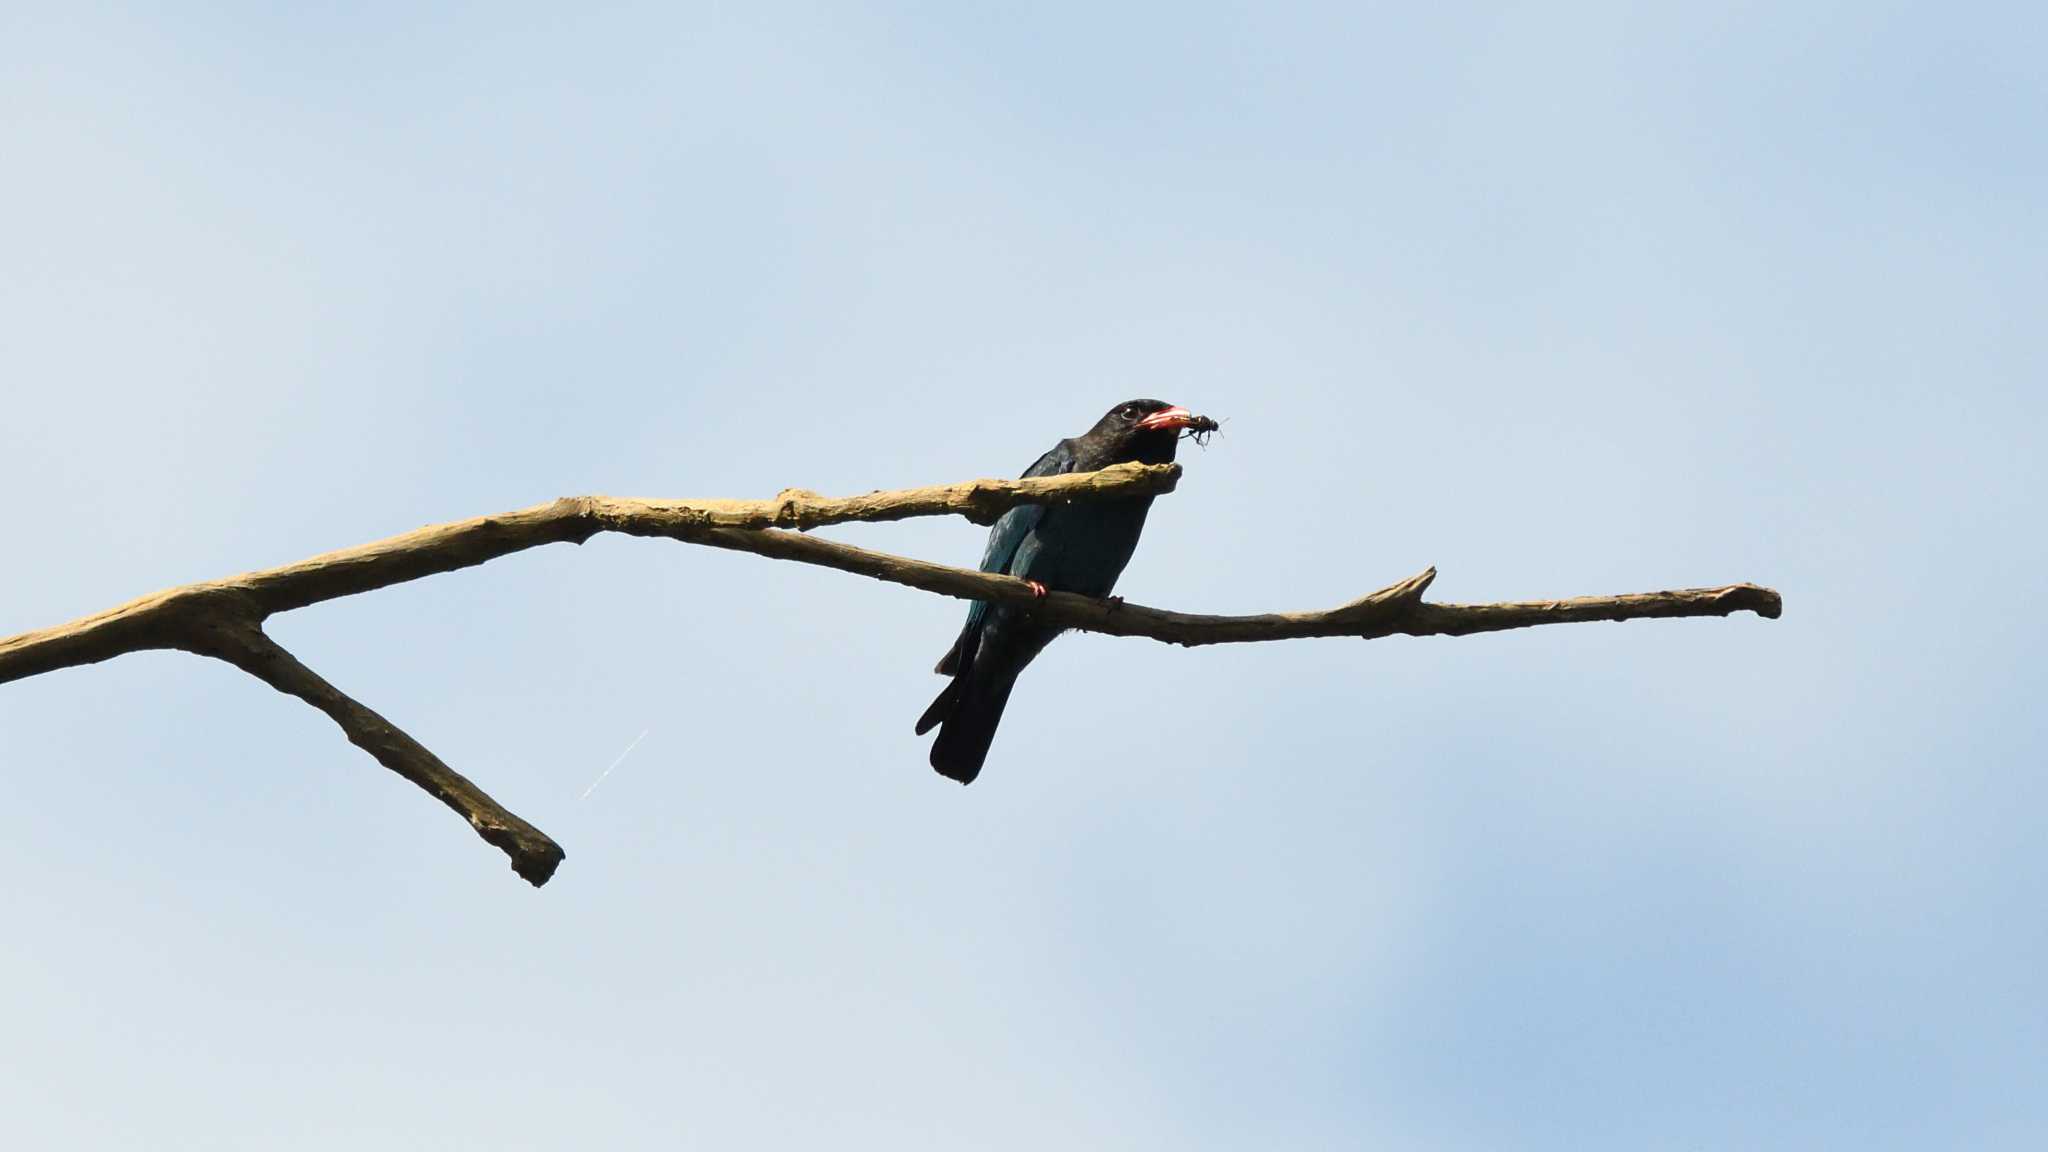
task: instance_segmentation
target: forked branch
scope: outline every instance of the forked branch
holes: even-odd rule
[[[581,543],[601,531],[666,538],[839,569],[962,599],[1014,602],[1059,626],[1189,645],[1335,636],[1460,635],[1554,623],[1684,616],[1723,616],[1744,610],[1775,619],[1783,609],[1778,593],[1752,584],[1567,600],[1465,605],[1423,602],[1434,568],[1328,611],[1234,616],[1194,615],[1054,591],[1040,600],[1023,580],[886,554],[800,533],[822,525],[953,514],[986,524],[1010,507],[1159,495],[1175,488],[1179,467],[1124,464],[1092,473],[938,486],[835,499],[793,489],[765,501],[661,501],[590,497],[567,498],[515,512],[434,526],[281,567],[166,590],[67,624],[0,640],[0,683],[144,650],[179,649],[222,660],[326,713],[356,745],[463,816],[483,839],[505,851],[517,872],[535,886],[545,884],[563,858],[562,849],[374,711],[329,684],[268,636],[262,624],[272,614],[458,569],[552,542]]]

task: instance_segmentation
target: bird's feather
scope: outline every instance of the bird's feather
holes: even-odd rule
[[[1027,504],[1017,506],[1004,513],[991,529],[979,570],[986,573],[1013,574],[1012,565],[1019,550],[1047,511],[1044,505]],[[956,675],[964,664],[970,662],[987,608],[986,601],[973,601],[960,635],[934,668],[939,675]],[[1077,458],[1072,440],[1062,440],[1021,474],[1026,478],[1058,475],[1074,471]]]

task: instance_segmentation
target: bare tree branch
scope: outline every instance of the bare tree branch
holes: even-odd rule
[[[1377,638],[1392,635],[1463,635],[1557,623],[1648,618],[1725,616],[1746,610],[1774,620],[1782,613],[1782,599],[1777,592],[1752,584],[1574,599],[1469,605],[1421,602],[1421,597],[1437,575],[1433,568],[1337,607],[1321,611],[1230,616],[1182,613],[1052,590],[1040,600],[1024,580],[871,551],[835,541],[786,532],[709,529],[690,538],[697,543],[838,569],[962,599],[1011,602],[1031,609],[1041,620],[1066,627],[1120,636],[1143,637],[1185,646],[1323,637]]]
[[[468,820],[480,837],[504,851],[518,874],[536,887],[547,882],[565,856],[553,840],[501,805],[384,717],[337,689],[268,636],[253,618],[239,619],[224,615],[211,619],[193,634],[189,651],[222,659],[283,693],[306,702],[333,719],[352,743]]]
[[[352,548],[326,553],[293,564],[166,590],[64,625],[0,640],[0,683],[139,650],[180,647],[186,616],[212,614],[221,595],[232,595],[256,610],[259,621],[271,614],[476,565],[526,549],[557,542],[581,543],[603,530],[691,541],[709,529],[811,528],[852,521],[882,521],[953,513],[984,524],[1018,504],[1077,502],[1171,492],[1181,474],[1177,465],[1125,464],[1097,472],[1012,480],[992,479],[834,499],[791,488],[771,500],[660,501],[596,496],[566,498],[508,513],[431,526]]]
[[[808,529],[837,523],[954,514],[985,524],[1017,504],[1101,500],[1171,492],[1181,475],[1178,466],[1128,464],[1093,473],[945,485],[832,499],[792,488],[769,500],[656,501],[593,496],[563,499],[513,512],[434,526],[285,566],[165,590],[60,626],[0,639],[0,683],[145,650],[178,649],[224,660],[324,712],[356,745],[466,818],[482,838],[506,852],[518,874],[539,887],[563,859],[563,850],[381,716],[333,687],[267,636],[261,624],[275,613],[479,564],[515,552],[555,542],[580,543],[603,530],[692,541],[708,532],[752,533],[772,528]]]
[[[329,684],[268,636],[261,625],[272,614],[465,567],[552,542],[582,543],[599,532],[666,538],[838,569],[958,598],[1014,603],[1059,626],[1192,645],[1339,636],[1458,635],[1567,622],[1726,615],[1745,610],[1776,619],[1783,608],[1777,592],[1751,584],[1603,597],[1472,605],[1425,603],[1421,598],[1437,574],[1433,569],[1325,611],[1232,616],[1187,614],[1055,591],[1039,599],[1023,580],[875,552],[799,532],[831,524],[954,514],[985,524],[1016,505],[1111,499],[1170,492],[1180,476],[1178,467],[1126,464],[1091,473],[886,491],[837,500],[794,489],[765,501],[661,501],[577,496],[500,515],[438,525],[277,568],[173,588],[64,625],[0,639],[0,683],[144,650],[178,649],[223,660],[328,714],[353,743],[466,818],[481,837],[505,851],[519,874],[537,887],[547,881],[564,856],[561,848],[379,715]]]

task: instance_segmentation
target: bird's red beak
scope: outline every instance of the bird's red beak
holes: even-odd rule
[[[1200,419],[1183,407],[1173,406],[1151,414],[1138,422],[1136,426],[1140,430],[1185,429],[1195,426]]]

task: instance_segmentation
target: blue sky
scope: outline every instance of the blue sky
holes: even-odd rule
[[[1327,606],[1435,563],[1443,600],[1560,596],[1754,580],[1786,593],[1785,618],[1591,625],[1453,640],[1319,641],[1192,650],[1087,635],[1062,639],[1025,677],[982,781],[965,791],[933,776],[911,731],[961,607],[920,593],[751,557],[602,537],[285,616],[275,634],[568,847],[561,875],[534,892],[449,814],[348,746],[322,718],[226,667],[146,654],[0,687],[0,1143],[96,1149],[746,1147],[2034,1148],[2048,1135],[2048,998],[2039,615],[2048,179],[2039,7],[1738,3],[1712,6],[660,6],[638,8],[157,6],[0,9],[0,484],[10,494],[0,633],[48,625],[154,589],[565,494],[751,496],[793,485],[838,493],[1013,472],[1123,398],[1158,395],[1229,421],[1153,517],[1120,591],[1161,607],[1244,612]],[[833,537],[965,564],[980,554],[971,524],[836,528]]]

